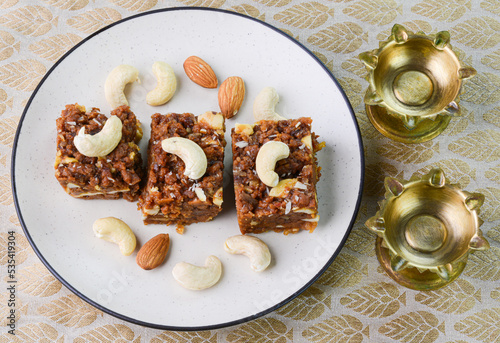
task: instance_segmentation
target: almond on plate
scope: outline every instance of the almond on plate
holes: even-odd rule
[[[224,81],[219,88],[218,97],[219,106],[223,115],[228,119],[236,115],[241,107],[245,94],[245,88],[243,80],[241,77],[231,76]]]
[[[170,243],[168,234],[159,234],[148,241],[142,246],[137,255],[136,260],[137,264],[143,269],[150,270],[155,268],[162,264],[167,254],[169,247]]]
[[[189,56],[185,61],[183,65],[186,75],[194,82],[203,87],[208,88],[217,88],[218,84],[217,78],[213,70],[207,62],[196,56]]]

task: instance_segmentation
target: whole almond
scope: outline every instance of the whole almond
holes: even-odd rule
[[[213,70],[207,62],[196,56],[189,56],[185,61],[183,65],[186,75],[194,82],[203,87],[208,88],[217,88],[218,84],[217,78]]]
[[[167,254],[169,247],[170,243],[168,234],[159,234],[148,241],[144,244],[138,252],[136,259],[137,264],[143,269],[150,270],[155,268],[162,264]]]
[[[245,88],[243,80],[241,77],[231,76],[224,81],[219,88],[218,97],[219,106],[223,115],[228,119],[236,115],[241,107],[245,94]]]

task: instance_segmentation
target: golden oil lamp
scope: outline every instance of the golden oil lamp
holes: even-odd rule
[[[420,179],[406,182],[390,177],[385,178],[385,199],[379,203],[380,208],[376,215],[366,221],[365,226],[378,235],[376,242],[376,254],[381,265],[390,277],[400,284],[409,288],[420,290],[431,290],[447,285],[459,276],[465,267],[469,252],[477,250],[485,250],[489,248],[489,244],[484,238],[479,227],[483,223],[478,217],[479,210],[484,201],[484,195],[477,193],[470,193],[462,190],[456,185],[448,184],[442,169],[436,168]]]
[[[374,126],[385,136],[397,141],[407,143],[419,143],[432,139],[441,133],[447,126],[451,118],[460,114],[460,109],[458,104],[461,87],[464,80],[472,77],[477,73],[473,67],[462,66],[457,56],[452,50],[450,44],[450,34],[446,31],[441,31],[434,35],[427,35],[422,32],[414,33],[397,24],[392,27],[392,33],[386,41],[381,41],[378,49],[362,53],[358,56],[367,68],[369,85],[364,98],[367,115]]]

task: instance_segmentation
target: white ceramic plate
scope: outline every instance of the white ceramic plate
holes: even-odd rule
[[[134,323],[162,329],[181,330],[212,329],[248,321],[271,311],[291,300],[312,284],[331,263],[342,247],[351,229],[360,201],[363,176],[363,157],[361,139],[351,106],[333,76],[307,49],[282,32],[262,22],[230,12],[195,8],[178,8],[145,13],[128,18],[99,31],[80,43],[63,57],[46,75],[32,96],[23,114],[18,130],[13,151],[12,174],[14,196],[19,216],[26,235],[41,260],[61,282],[86,301],[104,311]],[[56,148],[56,120],[66,104],[78,102],[88,108],[98,107],[109,116],[110,109],[104,97],[103,85],[108,72],[120,64],[131,64],[139,69],[143,83],[130,85],[127,92],[131,107],[143,124],[145,134],[140,146],[144,155],[149,137],[150,117],[155,112],[191,112],[197,115],[209,110],[218,110],[217,89],[204,89],[188,79],[183,70],[183,61],[190,55],[200,56],[211,64],[220,82],[232,75],[242,76],[246,86],[246,98],[239,114],[227,122],[226,174],[223,211],[212,222],[190,225],[184,235],[177,234],[174,228],[160,225],[144,226],[135,204],[122,200],[78,200],[66,194],[55,179],[53,164]],[[252,103],[259,91],[266,86],[275,86],[281,98],[276,110],[288,118],[306,116],[313,117],[313,129],[327,145],[318,155],[323,174],[318,186],[320,221],[314,233],[303,232],[286,236],[275,232],[258,235],[269,245],[273,257],[272,267],[261,273],[252,272],[247,257],[227,254],[223,248],[225,239],[239,233],[230,178],[231,164],[230,131],[235,122],[253,123]],[[93,220],[113,215],[128,223],[142,244],[160,232],[170,232],[171,246],[165,265],[151,271],[144,271],[135,264],[135,255],[123,257],[115,245],[95,238],[92,231]],[[184,289],[172,278],[171,270],[177,262],[184,261],[201,265],[209,254],[218,256],[223,264],[223,275],[218,284],[207,290],[197,292]],[[156,60],[166,61],[174,68],[178,79],[177,92],[168,104],[155,108],[146,104],[145,95],[156,83],[150,68]]]

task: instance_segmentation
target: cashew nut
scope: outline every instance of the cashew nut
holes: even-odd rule
[[[260,272],[266,269],[269,265],[271,261],[271,254],[266,244],[261,240],[259,238],[247,235],[239,235],[228,238],[225,242],[225,251],[232,254],[242,254],[246,256],[250,259],[251,269],[257,272]]]
[[[279,97],[275,89],[271,87],[266,87],[262,89],[255,99],[253,106],[253,111],[254,117],[256,121],[265,120],[272,120],[276,121],[281,120],[285,120],[287,119],[275,112],[275,107],[279,100]]]
[[[307,147],[312,151],[313,151],[312,140],[311,135],[306,135],[308,136],[304,136],[301,140],[305,147]]]
[[[224,128],[224,118],[222,114],[214,112],[208,111],[198,116],[198,122],[204,122],[210,127],[213,129],[218,130],[223,130]]]
[[[78,133],[78,135],[74,137],[74,145],[80,153],[88,157],[100,157],[105,156],[114,150],[121,140],[122,134],[122,122],[116,115],[112,115],[105,123],[101,131],[94,135],[85,134],[85,127],[82,127]]]
[[[138,75],[139,75],[139,71],[135,67],[128,65],[119,65],[111,71],[107,78],[105,82],[105,86],[104,90],[106,99],[113,110],[114,109],[123,105],[128,105],[128,102],[125,96],[124,91],[126,84],[137,81],[140,82]]]
[[[152,67],[153,73],[157,79],[157,86],[153,90],[148,93],[146,97],[146,101],[149,105],[156,106],[162,105],[169,101],[172,97],[176,91],[177,81],[173,70],[171,66],[164,62],[159,61],[154,63]]]
[[[278,185],[279,179],[278,174],[274,171],[276,162],[289,156],[289,147],[284,143],[277,141],[267,141],[259,150],[256,160],[256,171],[261,181],[265,184],[270,187],[274,187]]]
[[[269,191],[269,196],[276,197],[286,197],[286,196],[292,188],[294,188],[298,182],[299,181],[295,178],[291,179],[285,179],[281,180],[278,184]]]
[[[236,123],[234,128],[234,132],[237,134],[240,134],[249,136],[253,134],[254,133],[253,126],[253,125],[246,124],[242,124]]]
[[[173,277],[177,281],[184,287],[191,290],[202,290],[211,287],[217,283],[222,274],[222,265],[219,259],[215,256],[211,255],[205,261],[205,266],[202,267],[193,265],[189,263],[183,262],[177,263],[172,270]]]
[[[120,252],[124,255],[127,256],[132,254],[136,247],[136,238],[133,232],[127,224],[121,220],[114,217],[108,217],[104,218],[98,219],[93,223],[93,229],[94,233],[97,237],[105,240],[119,245]]]
[[[189,139],[181,137],[171,137],[163,140],[161,143],[163,150],[176,155],[183,160],[185,167],[184,175],[188,176],[191,179],[196,180],[200,178],[205,174],[207,167],[207,159],[205,153],[199,145]]]

